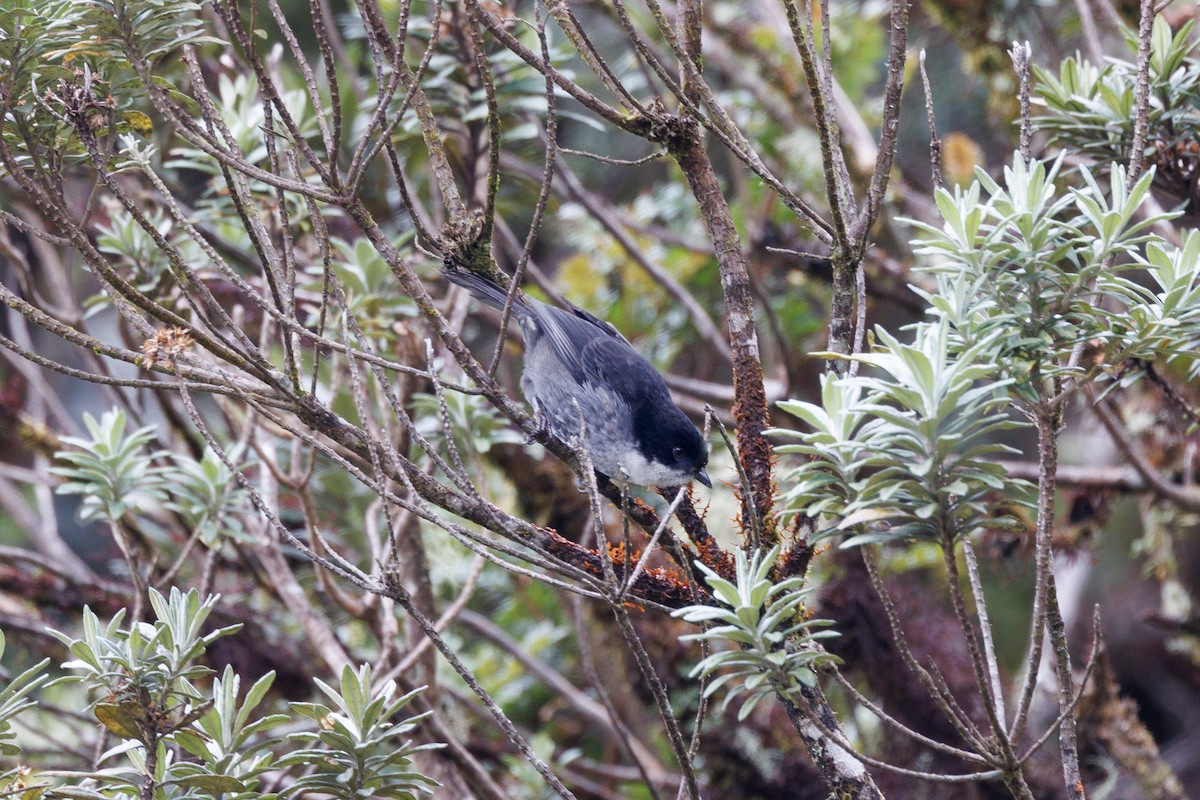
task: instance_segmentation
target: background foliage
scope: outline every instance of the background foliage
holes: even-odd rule
[[[677,2],[549,4],[438,0],[0,0],[0,798],[567,797],[596,798],[1182,798],[1200,791],[1196,540],[1200,236],[1195,232],[1200,64],[1191,10],[1101,3]],[[580,467],[578,454],[540,430],[517,398],[520,351],[512,326],[439,278],[449,268],[507,274],[539,298],[573,301],[615,324],[657,367],[711,442],[714,491],[626,491]]]

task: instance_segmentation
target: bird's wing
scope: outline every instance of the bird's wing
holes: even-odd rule
[[[624,348],[635,358],[639,358],[628,343],[612,325],[578,308],[567,310],[539,303],[535,307],[535,318],[541,332],[546,338],[561,361],[578,383],[595,382],[597,374],[584,355],[591,350],[607,351],[614,344]]]
[[[607,387],[613,391],[631,408],[662,399],[669,401],[669,393],[663,380],[653,367],[622,337],[595,337],[580,353],[584,382]]]

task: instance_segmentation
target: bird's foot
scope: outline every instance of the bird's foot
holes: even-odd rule
[[[535,427],[533,432],[526,435],[524,443],[527,445],[534,444],[540,439],[545,437],[550,433],[549,424],[549,420],[539,409],[535,409],[534,418],[534,423]]]

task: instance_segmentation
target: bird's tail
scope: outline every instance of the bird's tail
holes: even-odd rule
[[[467,289],[476,297],[486,304],[498,310],[503,310],[507,300],[507,293],[503,288],[493,281],[480,275],[465,270],[453,269],[444,269],[442,274],[449,281],[454,284]],[[528,309],[528,302],[519,291],[513,301],[513,310],[519,312]]]

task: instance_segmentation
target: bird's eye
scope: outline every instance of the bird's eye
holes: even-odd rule
[[[673,448],[672,453],[673,458],[677,460],[684,460],[684,450],[680,447],[677,446]]]

